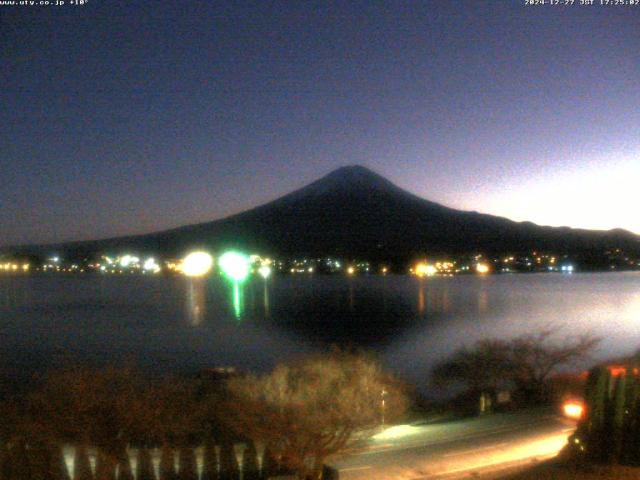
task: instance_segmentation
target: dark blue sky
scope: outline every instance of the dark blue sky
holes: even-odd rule
[[[524,1],[385,2],[255,2],[179,1],[123,2],[92,0],[84,7],[0,7],[0,245],[96,238],[156,230],[218,218],[271,200],[346,164],[364,164],[414,193],[456,208],[471,209],[546,224],[598,228],[623,227],[640,233],[640,216],[637,209],[640,180],[640,6],[524,6]]]

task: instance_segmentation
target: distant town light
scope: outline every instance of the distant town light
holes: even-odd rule
[[[120,262],[119,262],[121,267],[125,268],[129,267],[132,263],[137,263],[133,260],[137,258],[130,255],[123,255],[125,256],[121,257]]]
[[[476,269],[477,273],[481,274],[485,274],[489,272],[490,271],[490,267],[486,264],[482,263],[478,263],[477,265],[476,263]]]
[[[423,262],[417,264],[414,270],[416,275],[420,277],[427,276],[432,276],[436,274],[437,272],[437,268],[433,265]]]
[[[143,269],[146,271],[151,271],[149,272],[157,273],[161,270],[159,266],[153,257],[150,257],[145,261],[143,265]]]
[[[197,251],[189,254],[183,259],[182,266],[182,271],[186,276],[195,277],[203,276],[210,272],[213,265],[213,259],[211,255],[202,251]]]
[[[225,253],[220,257],[219,262],[220,267],[226,276],[235,281],[242,281],[249,275],[249,260],[247,256],[237,252],[231,251]]]
[[[355,268],[351,266],[347,268],[347,272],[349,275],[353,275],[355,272]]]
[[[270,267],[267,265],[263,265],[258,269],[258,273],[266,280],[271,274],[271,267]]]

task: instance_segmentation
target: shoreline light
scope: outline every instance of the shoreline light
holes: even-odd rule
[[[206,275],[212,269],[213,263],[213,259],[210,254],[202,251],[197,251],[189,254],[183,259],[182,266],[182,271],[186,276],[193,277],[198,277]]]
[[[223,254],[219,259],[219,264],[222,271],[225,275],[236,282],[245,280],[249,273],[249,261],[248,257],[240,253],[232,251],[230,251]]]
[[[482,274],[484,274],[489,273],[490,269],[488,265],[483,263],[478,263],[475,268],[476,268],[477,273]]]
[[[161,270],[160,266],[156,263],[156,261],[153,257],[149,257],[144,263],[143,266],[143,270],[148,271],[155,273],[157,273]]]
[[[263,265],[258,269],[258,273],[266,280],[271,274],[271,267],[270,267],[267,265]]]
[[[433,265],[422,262],[416,265],[415,270],[416,275],[420,277],[429,276],[434,276],[437,272],[437,268]]]

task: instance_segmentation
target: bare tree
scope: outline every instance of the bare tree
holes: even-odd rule
[[[436,365],[432,372],[432,382],[437,386],[461,385],[471,392],[489,392],[508,387],[514,388],[524,401],[535,402],[545,400],[547,391],[546,385],[550,376],[561,368],[576,364],[587,359],[601,340],[590,334],[585,334],[558,341],[556,337],[559,330],[550,328],[533,334],[524,335],[510,340],[492,339],[478,341],[472,348],[463,348],[454,353],[451,357]]]
[[[375,427],[403,413],[406,407],[406,399],[398,383],[382,371],[377,362],[364,355],[340,352],[310,357],[299,362],[279,365],[269,374],[261,376],[248,376],[231,380],[228,388],[234,399],[224,415],[238,433],[252,439],[267,442],[270,450],[302,479],[321,479],[324,461],[330,456],[338,453],[352,444],[356,432]]]
[[[556,341],[557,329],[549,328],[536,333],[517,337],[510,342],[511,351],[512,377],[517,389],[532,401],[545,400],[547,393],[546,384],[551,374],[555,373],[562,367],[574,366],[580,362],[588,359],[601,340],[600,338],[587,333],[567,338],[562,341]]]
[[[464,347],[455,352],[451,357],[437,364],[432,371],[432,382],[439,387],[446,387],[452,385],[461,385],[473,392],[494,391],[505,385],[508,380],[512,368],[511,359],[511,347],[509,343],[502,340],[488,339],[477,342],[472,348]]]

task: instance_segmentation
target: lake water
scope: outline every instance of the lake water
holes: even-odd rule
[[[219,278],[195,281],[181,277],[109,276],[30,276],[0,277],[0,351],[3,373],[22,374],[68,361],[98,364],[129,360],[156,371],[179,371],[218,366],[235,366],[242,369],[267,370],[277,362],[307,352],[324,350],[333,343],[367,347],[378,352],[387,367],[423,388],[432,364],[456,349],[484,337],[509,337],[551,326],[561,328],[559,338],[589,331],[604,338],[597,359],[629,354],[640,349],[640,273],[536,274],[417,278],[406,276],[367,277],[315,276],[289,276],[272,278],[266,283],[256,277],[239,289],[235,299],[233,286]]]

